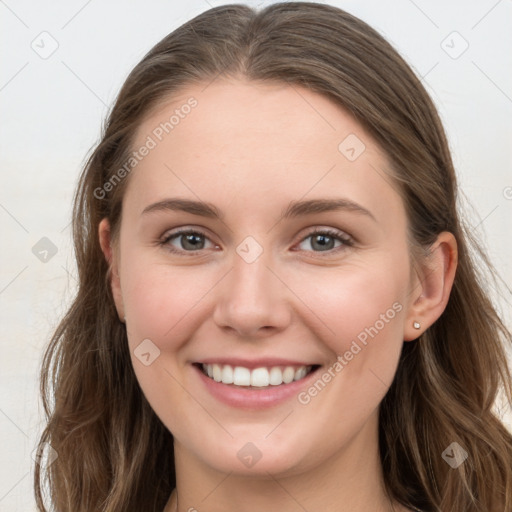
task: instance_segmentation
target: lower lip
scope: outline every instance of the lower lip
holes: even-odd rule
[[[221,402],[233,407],[249,409],[263,409],[280,404],[293,397],[298,395],[304,388],[309,386],[311,381],[315,378],[319,368],[317,368],[302,379],[288,384],[283,384],[276,386],[271,386],[259,389],[257,388],[245,389],[231,385],[224,384],[216,381],[208,377],[195,364],[193,367],[210,393]]]

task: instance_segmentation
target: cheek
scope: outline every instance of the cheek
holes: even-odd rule
[[[389,340],[401,338],[403,332],[404,290],[406,289],[408,268],[406,262],[402,265],[391,262],[387,263],[381,259],[379,263],[355,265],[321,272],[313,270],[302,274],[300,280],[296,280],[294,292],[301,297],[317,319],[315,323],[320,326],[325,335],[322,340],[335,354],[341,354],[350,349],[353,341],[357,341],[361,346],[368,346],[371,339]]]
[[[170,431],[182,438],[187,439],[187,434],[194,426],[192,418],[201,416],[204,412],[199,408],[191,395],[185,392],[183,386],[182,365],[185,359],[180,350],[192,336],[197,328],[197,310],[201,305],[201,298],[205,296],[211,287],[210,280],[204,270],[160,264],[146,256],[134,253],[125,257],[121,274],[123,296],[126,312],[128,341],[133,368],[138,382],[142,391],[153,410]],[[187,410],[187,415],[178,413]]]
[[[183,328],[193,313],[194,309],[211,288],[212,272],[205,269],[173,266],[147,261],[142,257],[128,260],[124,269],[123,294],[127,318],[129,318],[130,328],[140,336],[165,342],[167,348],[171,349],[173,340],[180,339],[177,335]]]
[[[307,298],[307,303],[321,321],[314,320],[315,324],[322,326],[315,331],[323,333],[322,342],[332,353],[331,364],[318,375],[320,382],[316,381],[298,400],[309,416],[319,418],[325,415],[324,411],[329,411],[324,420],[324,425],[332,425],[331,435],[335,437],[342,435],[338,429],[339,422],[346,422],[347,428],[344,433],[358,431],[383,398],[394,377],[403,343],[403,320],[405,312],[404,291],[407,285],[408,265],[405,260],[402,265],[381,260],[379,265],[353,267],[332,272],[329,279],[315,278],[315,287],[310,286],[311,282],[308,278],[302,279],[298,294]]]

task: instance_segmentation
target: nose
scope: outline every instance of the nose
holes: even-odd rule
[[[257,339],[271,336],[285,329],[290,322],[291,316],[290,297],[293,295],[284,281],[272,267],[264,251],[257,260],[249,263],[237,254],[234,256],[232,269],[216,287],[217,295],[213,319],[217,326],[226,331],[232,331],[238,338]]]

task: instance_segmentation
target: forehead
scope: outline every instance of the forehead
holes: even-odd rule
[[[336,197],[342,195],[378,209],[400,209],[401,202],[386,173],[389,166],[385,155],[357,121],[329,98],[296,85],[218,78],[212,82],[187,86],[154,109],[139,128],[133,149],[137,150],[145,145],[151,148],[132,171],[126,197],[140,212],[149,202],[159,200],[168,195],[178,195],[220,203],[245,205],[255,211],[276,201],[297,199],[306,196]]]

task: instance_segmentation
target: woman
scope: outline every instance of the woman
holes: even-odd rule
[[[155,46],[129,75],[109,116],[102,139],[84,168],[75,197],[73,227],[80,283],[76,299],[54,335],[43,362],[41,384],[48,424],[40,440],[41,450],[48,442],[58,455],[47,471],[54,510],[151,511],[311,510],[338,511],[508,511],[512,509],[512,437],[491,409],[501,387],[512,402],[511,376],[504,350],[512,339],[487,297],[468,251],[468,236],[456,210],[456,178],[444,131],[431,99],[407,64],[382,37],[362,21],[333,6],[292,2],[272,5],[258,12],[240,4],[213,8],[181,26]],[[34,482],[40,511],[44,509],[37,466]]]

